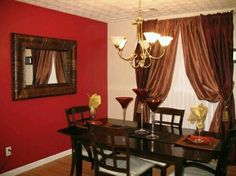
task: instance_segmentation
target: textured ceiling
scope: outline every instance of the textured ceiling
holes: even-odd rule
[[[84,17],[100,21],[107,22],[113,22],[130,19],[135,19],[137,15],[138,4],[138,0],[16,0],[18,1],[38,6],[55,10]],[[143,14],[144,18],[170,18],[187,16],[196,15],[202,13],[211,12],[220,12],[232,10],[236,10],[236,0],[142,0],[142,6]]]

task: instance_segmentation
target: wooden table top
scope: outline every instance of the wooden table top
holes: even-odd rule
[[[164,162],[166,161],[170,162],[176,159],[190,160],[204,162],[208,162],[213,159],[217,156],[220,150],[221,146],[221,142],[219,142],[217,146],[211,150],[206,150],[198,144],[198,148],[185,145],[180,145],[178,142],[179,140],[188,135],[192,135],[196,134],[196,131],[192,129],[188,129],[184,128],[180,129],[168,127],[164,127],[156,126],[155,128],[155,132],[160,138],[156,140],[150,140],[146,138],[146,135],[140,135],[133,132],[138,129],[138,125],[136,122],[128,121],[126,123],[126,128],[130,128],[130,146],[131,154],[149,159],[157,159]],[[75,138],[79,141],[83,143],[89,144],[90,140],[88,130],[86,123],[84,123],[77,126],[73,126],[65,128],[58,130],[58,132],[71,136]],[[99,119],[100,125],[118,127],[122,127],[122,120],[114,119],[109,119],[105,118],[103,119]],[[210,136],[214,138],[214,139],[219,137],[219,135],[214,133],[204,131],[202,134],[204,136]],[[150,130],[150,124],[145,124],[144,127],[145,129]]]

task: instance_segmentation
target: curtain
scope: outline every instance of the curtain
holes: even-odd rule
[[[145,21],[143,24],[143,28],[144,32],[153,31],[165,35],[172,36],[173,40],[170,45],[166,48],[166,52],[164,56],[159,60],[155,60],[152,64],[148,69],[136,69],[136,76],[137,84],[138,88],[145,88],[150,90],[149,98],[156,98],[164,100],[166,98],[170,88],[174,69],[175,59],[178,40],[179,24],[177,19],[173,19],[169,20],[160,20],[162,21],[155,20]],[[162,47],[158,43],[153,46],[151,54],[155,57],[159,56],[162,51],[163,53]],[[149,109],[145,103],[144,108],[144,122],[149,122]],[[136,99],[135,108],[135,113],[137,110],[137,105],[138,103]]]
[[[215,81],[213,70],[210,63],[208,51],[206,44],[204,33],[202,27],[201,17],[200,16],[196,17],[186,18],[182,19],[181,28],[181,32],[183,48],[184,60],[185,66],[185,70],[189,80],[199,100],[206,100],[210,102],[218,102],[221,98],[216,80]]]
[[[201,100],[206,100],[212,102],[219,102],[211,125],[210,131],[219,132],[221,127],[222,113],[227,118],[227,111],[229,115],[229,127],[235,122],[234,107],[234,103],[232,91],[233,87],[233,80],[232,75],[233,71],[232,50],[232,12],[230,18],[226,19],[226,15],[222,14],[212,15],[182,19],[164,20],[160,21],[154,20],[145,21],[143,24],[144,31],[151,31],[158,32],[164,35],[168,35],[173,36],[174,39],[171,44],[167,49],[165,56],[161,59],[153,62],[151,67],[147,69],[136,69],[136,80],[138,88],[146,88],[151,90],[149,97],[154,98],[165,99],[169,91],[171,83],[175,61],[176,48],[178,37],[178,33],[180,22],[183,39],[183,47],[186,73],[197,96]],[[158,55],[161,46],[155,45],[152,51],[152,55]],[[145,107],[144,122],[148,121],[149,108]],[[136,113],[138,103],[136,99],[135,106],[135,111]],[[204,25],[203,18],[210,18],[204,20],[208,22]]]
[[[38,65],[40,55],[40,51],[42,50],[36,49],[31,49],[32,57],[33,72],[33,84],[37,83],[36,82],[36,73]]]
[[[207,48],[209,53],[210,63],[212,67],[213,71],[219,90],[220,96],[221,94],[221,99],[218,106],[212,122],[209,130],[217,132],[220,131],[221,121],[224,121],[226,125],[225,128],[231,128],[235,121],[235,115],[233,91],[233,85],[234,87],[233,78],[233,19],[233,12],[228,12],[226,13],[210,15],[201,15],[203,29],[206,41]]]
[[[55,67],[57,82],[60,83],[66,83],[66,75],[65,68],[64,66],[66,65],[67,53],[62,51],[56,51],[55,54]]]
[[[204,100],[199,100],[187,76],[184,61],[184,57],[183,50],[181,33],[179,33],[179,36],[176,57],[174,72],[171,85],[172,85],[165,100],[160,106],[161,107],[171,107],[179,109],[184,109],[185,111],[183,123],[183,128],[185,128],[196,129],[196,125],[195,123],[193,124],[188,121],[188,117],[191,112],[191,108],[192,106],[196,106],[202,103],[208,107],[208,111],[206,119],[204,123],[205,127],[204,130],[209,130],[210,125],[218,103],[212,103],[208,101]]]
[[[136,79],[137,88],[142,89],[144,89],[146,86],[148,76],[149,72],[149,68],[143,68],[139,67],[135,69]],[[134,107],[134,121],[136,121],[140,122],[141,115],[141,111],[142,111],[140,106],[140,102],[138,98],[137,99],[137,95],[135,100]],[[136,52],[138,55],[137,57],[141,57],[139,56],[141,50],[139,44],[137,48],[136,47]],[[144,117],[144,122],[146,122],[145,118]],[[136,58],[138,59],[140,58]],[[145,110],[145,107],[144,108]]]
[[[47,50],[40,50],[40,54],[39,54],[37,67],[34,69],[35,75],[35,84],[47,84],[51,73],[52,63],[52,61],[53,51]]]

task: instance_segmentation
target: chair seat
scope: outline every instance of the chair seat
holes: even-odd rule
[[[152,163],[156,165],[158,165],[162,167],[168,166],[167,165],[167,163],[157,161],[149,159],[141,158],[139,159],[141,159]]]
[[[130,156],[130,176],[137,176],[143,174],[144,171],[149,169],[153,167],[155,165],[152,163],[139,158],[138,157]],[[105,169],[101,167],[98,169],[103,172],[104,172],[117,176],[126,176],[126,174],[124,173],[115,172],[110,170]],[[117,164],[121,168],[125,168],[126,162],[124,161],[118,161]],[[106,162],[111,165],[112,163],[113,162],[109,159],[107,159]]]
[[[185,167],[184,170],[184,176],[213,176],[216,175],[205,170],[201,169],[197,167],[193,167],[189,166],[190,167]],[[200,163],[198,164],[204,165],[210,168],[215,170],[216,168],[217,162],[213,161],[212,162],[206,163]],[[175,176],[174,170],[169,176]]]
[[[184,169],[184,176],[213,176],[216,174],[213,174],[204,170],[194,167],[188,167]],[[169,176],[175,176],[174,170]]]
[[[82,156],[89,157],[88,154],[88,153],[84,145],[82,145]],[[92,151],[92,150],[91,149],[91,151]]]
[[[166,176],[166,169],[172,164],[162,162],[149,159],[141,158],[142,159],[149,162],[153,163],[155,166],[153,167],[159,169],[161,173],[159,174],[162,176]]]

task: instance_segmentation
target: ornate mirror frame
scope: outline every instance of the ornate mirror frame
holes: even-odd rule
[[[27,99],[40,97],[53,96],[76,93],[77,91],[77,55],[76,51],[77,49],[77,45],[76,41],[37,36],[21,34],[12,33],[12,93],[12,100],[18,100]],[[24,53],[25,49],[33,49],[46,50],[61,51],[66,52],[66,72],[65,70],[66,82],[64,83],[42,84],[36,85],[37,84],[27,85],[25,83],[25,71],[24,73],[25,65],[25,58]]]

